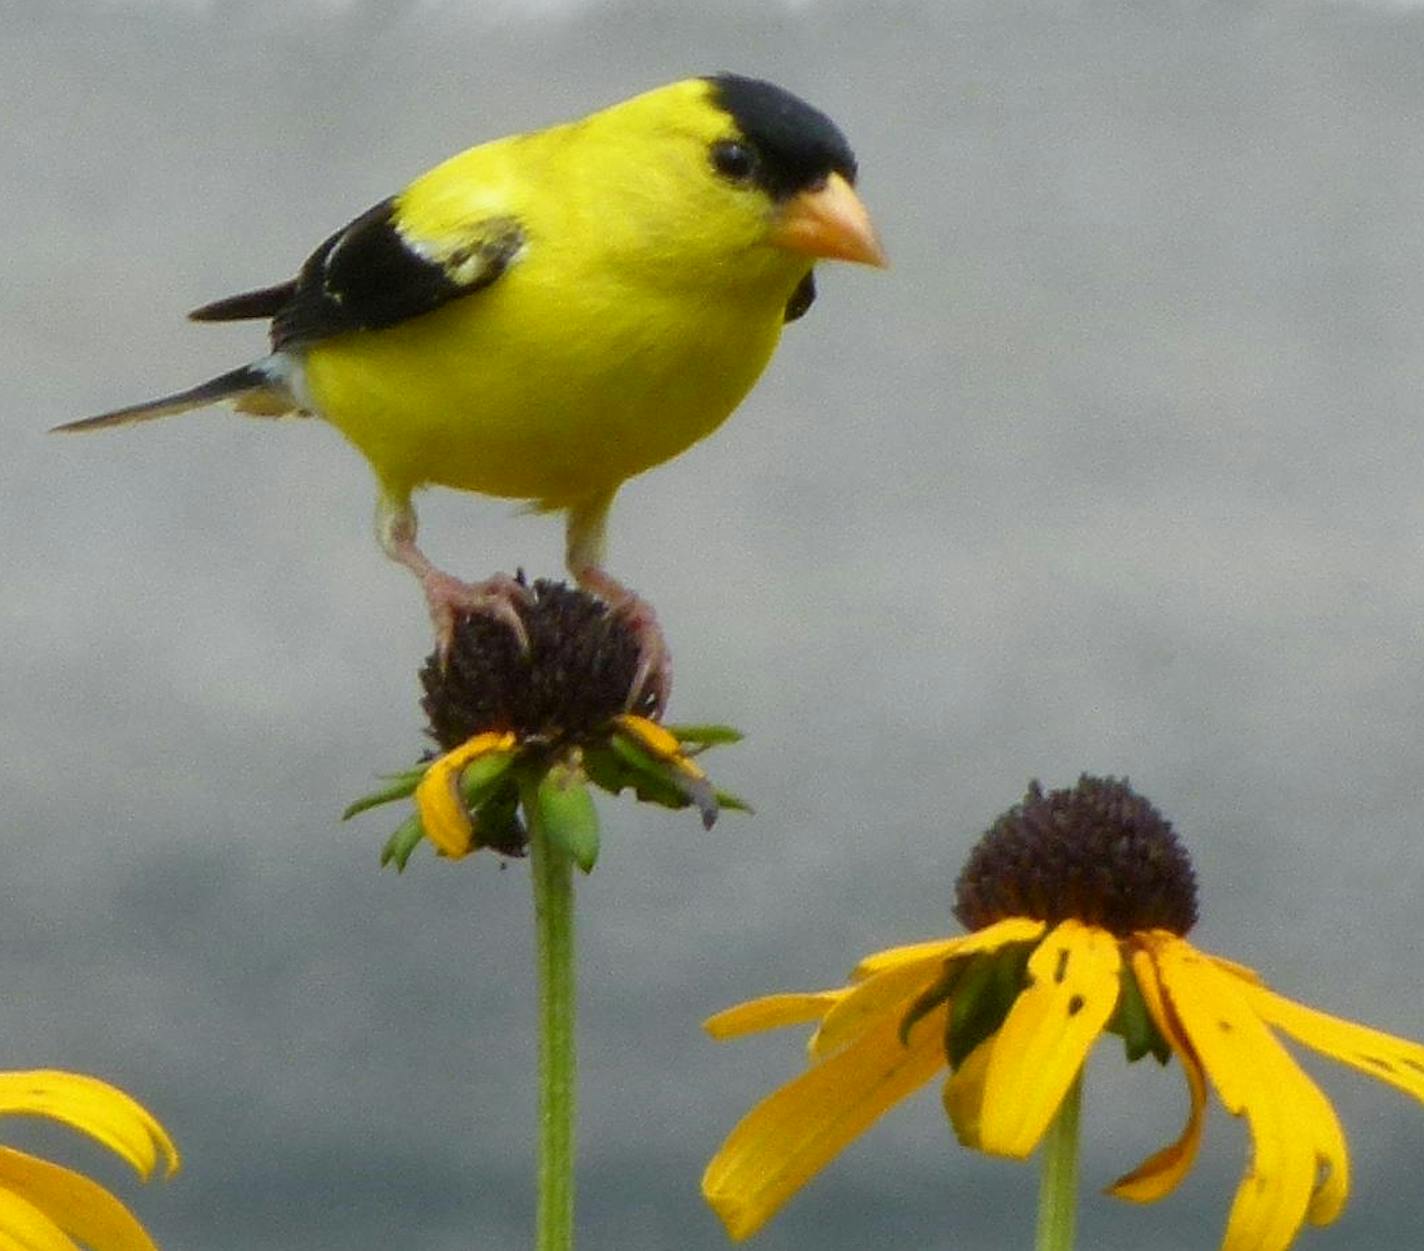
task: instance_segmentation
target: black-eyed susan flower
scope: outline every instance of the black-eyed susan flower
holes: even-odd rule
[[[428,660],[421,677],[429,729],[441,752],[348,809],[347,816],[379,804],[413,795],[415,811],[388,842],[381,861],[402,868],[420,841],[428,838],[441,855],[454,859],[482,847],[513,857],[529,852],[533,893],[538,1001],[539,1130],[537,1211],[534,1244],[541,1251],[565,1251],[573,1245],[574,1095],[574,961],[572,864],[589,872],[599,853],[599,828],[590,786],[676,808],[695,806],[709,828],[722,808],[746,806],[713,786],[694,757],[707,748],[740,737],[724,726],[665,727],[655,719],[654,693],[639,697],[628,707],[629,691],[644,688],[637,678],[642,648],[635,626],[590,594],[541,580],[514,604],[523,628],[518,633],[484,614],[457,619],[449,650]]]
[[[77,1251],[76,1241],[93,1251],[156,1251],[155,1245],[136,1218],[108,1191],[81,1174],[12,1148],[0,1147],[0,1245],[20,1251]],[[146,1181],[161,1161],[170,1176],[180,1161],[174,1144],[157,1119],[124,1092],[93,1077],[55,1070],[0,1072],[0,1114],[48,1117],[88,1134],[126,1160]]]
[[[587,788],[591,784],[615,794],[630,788],[639,799],[674,808],[695,806],[709,829],[722,807],[746,807],[736,797],[715,788],[694,757],[712,745],[736,741],[738,734],[724,726],[664,726],[652,718],[651,695],[627,708],[640,656],[638,637],[623,618],[593,596],[561,584],[539,581],[519,608],[525,639],[483,613],[459,619],[446,657],[431,656],[421,674],[429,732],[441,753],[390,779],[390,785],[350,806],[346,816],[413,794],[415,811],[388,842],[381,861],[401,868],[424,837],[444,856],[457,859],[482,846],[509,856],[525,853],[531,806],[550,838],[587,872],[599,854],[598,820]]]
[[[956,914],[969,933],[875,953],[860,963],[844,988],[760,998],[715,1015],[706,1026],[720,1040],[785,1025],[815,1022],[808,1072],[766,1098],[738,1124],[706,1169],[702,1190],[734,1239],[750,1237],[839,1151],[893,1105],[948,1067],[943,1104],[963,1145],[1018,1160],[1032,1153],[1078,1079],[1087,1053],[1105,1031],[1122,1036],[1129,1061],[1153,1052],[1164,1064],[1174,1056],[1183,1070],[1191,1105],[1180,1136],[1108,1188],[1118,1198],[1146,1202],[1168,1195],[1193,1165],[1202,1134],[1209,1083],[1230,1113],[1247,1120],[1252,1158],[1230,1209],[1223,1246],[1228,1251],[1277,1251],[1290,1245],[1304,1223],[1327,1224],[1340,1213],[1349,1190],[1345,1137],[1331,1104],[1283,1046],[1279,1033],[1424,1101],[1424,1047],[1295,1003],[1269,989],[1252,970],[1196,949],[1185,937],[1196,921],[1196,886],[1190,862],[1166,819],[1121,781],[1083,777],[1075,788],[1045,794],[1037,785],[994,824],[972,852],[957,885]]]

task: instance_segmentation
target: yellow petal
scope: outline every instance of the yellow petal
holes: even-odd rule
[[[1109,1187],[1108,1193],[1125,1200],[1143,1202],[1157,1201],[1173,1190],[1190,1170],[1198,1153],[1203,1132],[1206,1101],[1206,1084],[1200,1062],[1181,1031],[1181,1027],[1164,999],[1151,954],[1146,949],[1133,949],[1130,962],[1149,1015],[1181,1064],[1189,1091],[1189,1112],[1186,1125],[1178,1139],[1153,1155]]]
[[[1265,984],[1257,971],[1249,967],[1229,959],[1208,953],[1200,952],[1208,960],[1222,970],[1239,978],[1247,983],[1259,985]]]
[[[805,1183],[894,1104],[926,1083],[945,1062],[942,1043],[947,1010],[940,1006],[913,1028],[907,1046],[900,1043],[898,1019],[887,1019],[850,1046],[778,1090],[752,1109],[736,1126],[707,1167],[702,1180],[702,1192],[735,1241],[752,1236]]]
[[[473,825],[460,793],[459,781],[461,772],[475,759],[488,754],[511,751],[517,741],[511,732],[488,732],[476,735],[431,763],[415,789],[414,800],[427,837],[448,857],[459,858],[469,853],[473,844]]]
[[[942,961],[953,955],[969,936],[962,935],[954,937],[938,939],[899,946],[874,953],[859,962],[850,975],[850,982],[859,982],[906,964],[919,964],[925,961]]]
[[[1308,1047],[1391,1085],[1424,1102],[1424,1045],[1311,1009],[1260,986],[1247,988],[1246,995],[1262,1018]]]
[[[79,1251],[75,1244],[45,1213],[18,1194],[0,1187],[0,1251]]]
[[[958,1141],[965,1147],[982,1151],[982,1117],[985,1083],[993,1047],[997,1037],[996,1033],[975,1048],[958,1068],[946,1079],[942,1093],[942,1101]]]
[[[872,954],[860,962],[851,975],[851,981],[859,981],[896,966],[938,958],[961,957],[992,951],[1009,944],[1038,938],[1046,929],[1045,922],[1012,916],[965,935],[896,947]]]
[[[613,718],[613,724],[656,759],[674,767],[686,775],[698,780],[706,779],[706,773],[685,754],[683,747],[676,737],[661,725],[645,717],[624,713]]]
[[[1309,1212],[1313,1218],[1329,1219],[1343,1203],[1349,1179],[1343,1136],[1332,1108],[1266,1026],[1248,998],[1249,984],[1199,953],[1181,939],[1155,945],[1156,963],[1164,992],[1186,1036],[1229,1112],[1246,1118],[1252,1142],[1252,1160],[1233,1201],[1222,1251],[1286,1251]],[[1321,1181],[1320,1168],[1329,1170]]]
[[[1034,1150],[1093,1044],[1114,1012],[1119,995],[1121,958],[1117,941],[1109,932],[1071,919],[1063,921],[1048,934],[1030,957],[1027,968],[1030,984],[1020,993],[994,1040],[985,1081],[980,1136],[985,1152],[1023,1159]]]
[[[819,992],[791,993],[769,995],[730,1007],[703,1021],[704,1029],[714,1038],[720,1041],[781,1027],[820,1020],[832,1006],[849,992],[842,990],[828,990]]]
[[[0,1072],[0,1114],[23,1114],[43,1116],[58,1120],[95,1138],[128,1161],[145,1180],[163,1155],[170,1175],[178,1169],[179,1159],[176,1147],[159,1122],[139,1103],[114,1086],[87,1075],[52,1070]]]
[[[1315,1153],[1318,1166],[1317,1181],[1306,1213],[1308,1221],[1317,1226],[1330,1224],[1338,1217],[1348,1199],[1350,1176],[1349,1158],[1344,1132],[1332,1105],[1322,1091],[1296,1064],[1286,1051],[1281,1050],[1300,1080],[1289,1083],[1300,1103],[1300,1115],[1314,1126]]]
[[[807,1045],[812,1058],[823,1059],[852,1042],[889,1015],[899,1022],[912,1002],[932,984],[942,971],[945,963],[943,955],[931,955],[912,962],[889,967],[851,988],[828,1011]]]
[[[93,1251],[157,1251],[154,1243],[134,1216],[106,1190],[83,1175],[14,1150],[0,1146],[0,1194],[11,1200],[17,1196],[44,1215],[52,1224]],[[60,1241],[22,1243],[26,1246],[69,1251],[74,1245],[66,1238]],[[12,1203],[0,1202],[0,1222],[8,1223]]]

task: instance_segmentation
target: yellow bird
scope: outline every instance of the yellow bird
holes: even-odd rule
[[[630,702],[650,693],[661,707],[671,679],[667,651],[650,607],[603,570],[604,523],[623,481],[682,452],[718,427],[745,396],[770,359],[785,323],[803,315],[814,298],[813,264],[822,257],[885,264],[870,218],[853,189],[857,166],[845,138],[826,116],[777,85],[725,73],[674,83],[566,124],[483,143],[442,163],[325,240],[293,280],[208,304],[189,315],[200,322],[270,317],[270,354],[188,390],[58,427],[73,432],[142,421],[223,401],[246,415],[316,415],[336,427],[367,458],[378,480],[377,534],[385,552],[420,578],[443,649],[459,612],[489,611],[523,634],[514,603],[525,590],[505,575],[470,585],[438,570],[419,549],[412,492],[428,484],[529,501],[538,509],[566,512],[567,567],[578,584],[624,615],[638,632],[643,658]]]

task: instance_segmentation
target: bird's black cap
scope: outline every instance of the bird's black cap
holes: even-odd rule
[[[708,76],[714,103],[731,116],[743,138],[755,148],[760,160],[753,180],[779,201],[821,183],[834,171],[854,184],[856,173],[856,160],[843,134],[827,116],[788,91],[769,82],[729,73]]]

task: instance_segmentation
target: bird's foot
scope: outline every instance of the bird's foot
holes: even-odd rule
[[[525,584],[505,574],[498,574],[479,582],[468,583],[433,568],[422,573],[421,580],[434,626],[438,653],[442,664],[447,660],[453,642],[457,621],[463,616],[478,614],[490,617],[508,627],[523,651],[527,652],[530,642],[518,607],[532,603],[532,594]]]
[[[648,699],[652,700],[652,717],[659,718],[667,705],[672,683],[672,664],[670,651],[652,605],[600,569],[587,568],[576,572],[576,579],[581,588],[598,597],[620,618],[635,637],[639,648],[639,662],[627,697],[627,706],[631,711]]]

